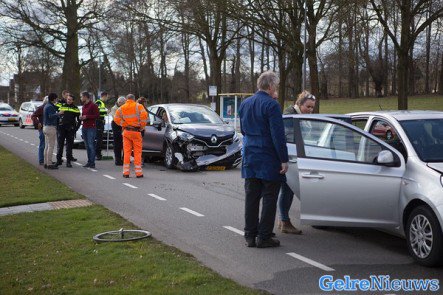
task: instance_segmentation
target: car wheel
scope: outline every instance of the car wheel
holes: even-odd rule
[[[392,131],[388,130],[386,133],[386,140],[391,140],[393,136]]]
[[[19,126],[22,130],[23,129],[25,128],[25,124],[24,126],[21,118],[19,120]]]
[[[412,211],[408,219],[406,226],[406,234],[408,249],[410,253],[419,264],[427,266],[433,266],[440,265],[443,261],[443,239],[442,230],[438,220],[433,211],[428,206],[419,206]]]
[[[175,152],[173,147],[169,144],[167,142],[165,146],[164,157],[164,164],[167,169],[173,169],[176,167],[177,161],[177,160],[174,155]]]

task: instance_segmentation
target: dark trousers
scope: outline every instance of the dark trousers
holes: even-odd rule
[[[58,129],[58,139],[57,158],[57,162],[61,162],[62,159],[64,144],[66,140],[66,156],[67,162],[69,162],[73,159],[72,151],[76,130],[71,126],[60,126]]]
[[[276,212],[276,206],[278,197],[278,193],[281,185],[281,182],[268,181],[254,178],[247,178],[245,181],[245,191],[246,195],[245,204],[245,237],[254,237],[258,236],[258,238],[264,240],[270,238],[274,227]],[[262,209],[260,218],[259,219],[260,201],[262,198]]]
[[[105,123],[104,119],[98,119],[100,120],[96,120],[96,135],[95,152],[96,156],[101,156],[101,155],[103,140],[104,127]]]
[[[123,157],[122,156],[123,140],[122,135],[122,127],[118,125],[113,121],[112,124],[113,136],[114,144],[113,142],[114,158],[116,163],[121,162],[122,162]]]

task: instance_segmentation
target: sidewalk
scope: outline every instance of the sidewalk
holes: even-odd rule
[[[8,207],[0,208],[0,216],[9,215],[28,212],[34,212],[41,211],[54,210],[70,208],[74,208],[91,206],[93,203],[88,200],[82,199],[74,200],[61,201],[42,203],[33,204]]]

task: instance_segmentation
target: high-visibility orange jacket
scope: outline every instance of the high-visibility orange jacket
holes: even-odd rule
[[[116,111],[114,118],[115,123],[123,127],[123,128],[127,127],[131,128],[139,128],[141,131],[147,124],[148,120],[148,116],[146,111],[143,105],[137,103],[133,100],[129,99]]]

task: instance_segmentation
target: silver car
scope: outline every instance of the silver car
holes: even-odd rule
[[[398,111],[394,112],[350,113],[354,126],[331,118],[322,118],[306,115],[292,115],[284,117],[290,162],[287,178],[288,184],[301,201],[301,223],[319,226],[337,226],[370,227],[383,229],[406,238],[410,254],[421,264],[429,266],[441,264],[443,260],[443,113],[420,111],[407,112]]]

